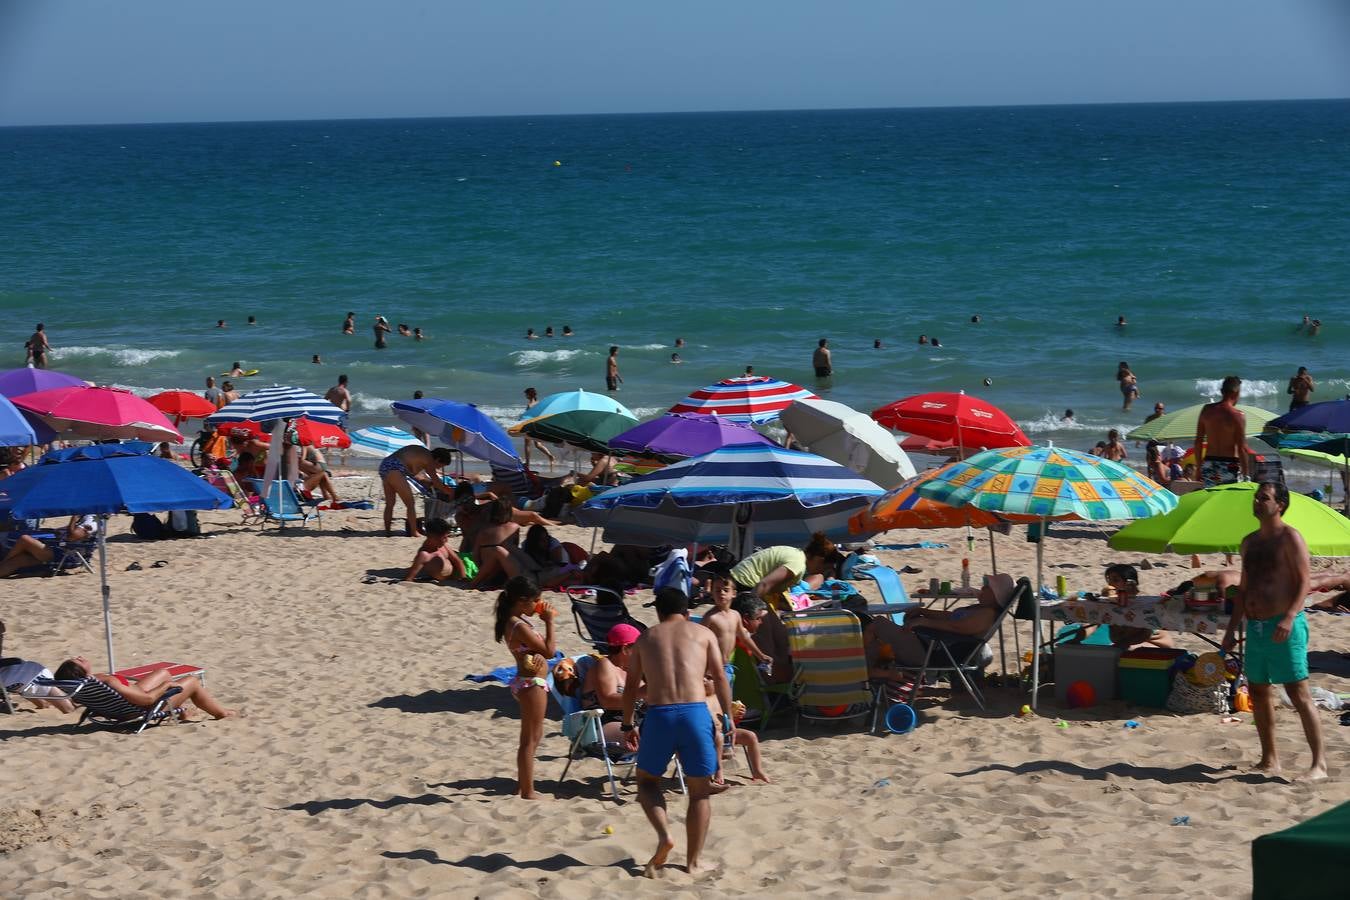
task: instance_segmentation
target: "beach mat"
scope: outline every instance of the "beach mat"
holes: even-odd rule
[[[507,665],[495,669],[487,673],[481,674],[466,674],[463,679],[476,683],[482,683],[493,681],[508,685],[517,674],[517,667],[513,665]],[[550,672],[556,663],[565,657],[559,650],[554,657],[549,660]]]
[[[1343,898],[1350,895],[1350,801],[1293,827],[1256,838],[1252,844],[1253,900],[1319,900],[1323,898]]]

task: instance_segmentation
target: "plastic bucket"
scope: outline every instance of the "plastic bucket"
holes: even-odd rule
[[[896,703],[887,710],[884,721],[887,730],[894,734],[906,734],[914,730],[918,723],[917,715],[913,708],[906,704]]]

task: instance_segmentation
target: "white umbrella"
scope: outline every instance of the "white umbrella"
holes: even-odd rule
[[[892,435],[869,416],[838,402],[818,399],[800,399],[793,402],[780,413],[780,422],[797,440],[812,452],[852,469],[871,481],[887,489],[895,488],[917,474],[913,464]]]
[[[405,446],[421,445],[421,441],[408,432],[398,428],[385,426],[372,426],[348,433],[352,443],[351,449],[359,454],[383,458]]]

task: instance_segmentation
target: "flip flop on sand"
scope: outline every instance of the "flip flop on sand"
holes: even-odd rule
[[[133,562],[128,565],[125,571],[141,571],[143,568],[139,562]]]
[[[169,565],[168,561],[164,560],[159,560],[151,564],[150,568],[161,568],[165,567]]]
[[[367,575],[362,578],[361,583],[364,584],[373,584],[378,583],[379,579],[373,575]]]

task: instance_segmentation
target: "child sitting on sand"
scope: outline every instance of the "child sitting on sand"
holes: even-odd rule
[[[714,745],[717,749],[717,769],[712,779],[713,784],[725,787],[722,765],[722,760],[726,754],[725,732],[720,726],[722,722],[720,705],[716,697],[714,684],[711,678],[705,676],[706,703],[713,720]],[[750,767],[752,782],[771,783],[763,768],[761,751],[757,735],[751,731],[738,727],[734,729],[733,745],[745,748]],[[733,701],[733,709],[728,712],[734,722],[739,722],[745,712],[745,705],[739,701]]]
[[[535,799],[534,782],[534,758],[542,737],[549,694],[547,680],[548,662],[556,653],[554,626],[555,613],[551,605],[540,600],[540,591],[535,581],[523,576],[517,576],[508,580],[495,605],[494,635],[498,642],[505,641],[516,663],[517,674],[508,687],[519,705],[521,725],[517,762],[518,787],[515,794],[525,799]],[[537,614],[544,622],[546,635],[541,639],[526,617]]]
[[[422,575],[443,583],[455,579],[467,579],[467,572],[462,559],[448,544],[451,528],[449,522],[442,518],[431,518],[424,523],[425,539],[419,548],[403,580],[410,583]]]

